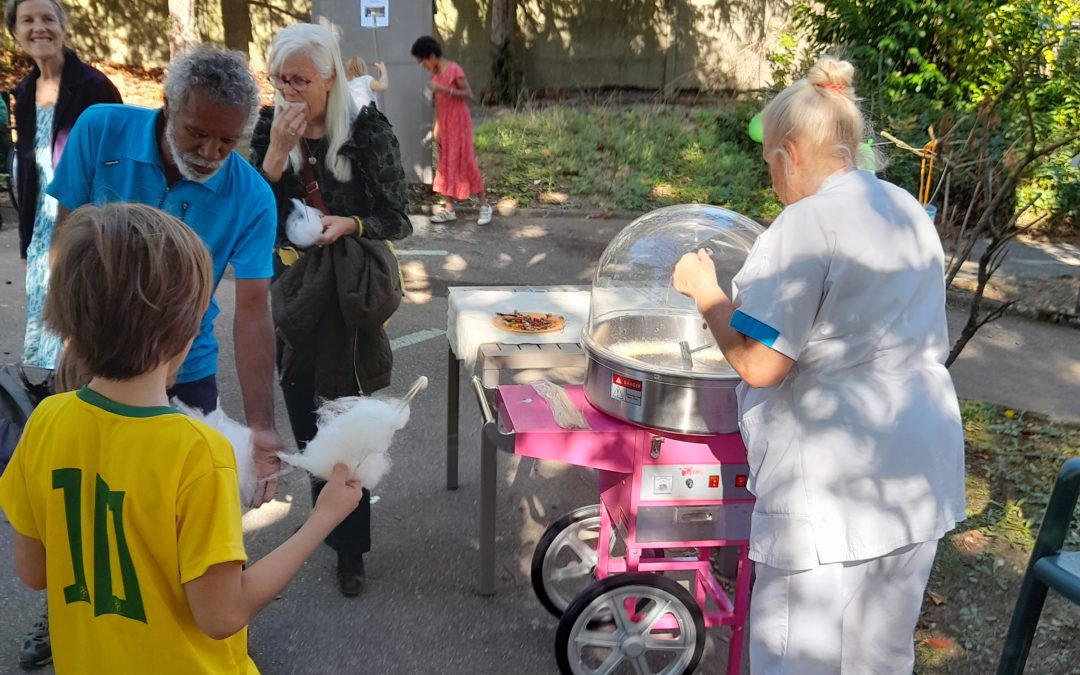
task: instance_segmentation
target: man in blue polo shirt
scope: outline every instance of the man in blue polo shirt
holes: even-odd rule
[[[200,235],[213,257],[215,289],[228,265],[234,270],[236,295],[234,329],[236,369],[242,392],[246,419],[254,434],[256,465],[261,478],[268,479],[255,505],[271,500],[276,489],[277,451],[282,448],[273,420],[274,335],[269,311],[268,292],[276,227],[274,196],[261,176],[233,149],[251,130],[259,108],[259,90],[241,53],[202,47],[171,62],[164,84],[166,104],[158,111],[123,105],[97,105],[86,110],[74,128],[48,191],[67,212],[89,203],[134,202],[154,206],[180,219]],[[169,392],[188,405],[207,411],[217,408],[217,347],[212,324],[219,311],[213,300],[202,320],[201,329]]]
[[[273,387],[275,344],[268,299],[277,219],[273,194],[261,176],[233,149],[253,128],[259,109],[259,90],[240,52],[201,48],[173,60],[164,83],[165,104],[160,111],[121,105],[94,105],[83,113],[73,129],[47,192],[60,202],[59,228],[66,213],[86,204],[133,202],[154,206],[182,220],[202,238],[213,257],[215,290],[227,265],[233,268],[236,294],[234,327],[235,358],[247,423],[253,434],[255,462],[262,489],[255,492],[255,506],[272,499],[276,490],[277,452],[283,448],[274,426]],[[217,407],[217,348],[212,325],[219,310],[213,300],[203,318],[200,331],[169,392],[189,406],[209,412]],[[24,654],[32,652],[35,663],[47,663],[51,654],[47,617],[43,615],[22,647]]]

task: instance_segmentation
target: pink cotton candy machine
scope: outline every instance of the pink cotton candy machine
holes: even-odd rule
[[[587,428],[563,428],[549,400],[529,385],[503,385],[498,390],[499,419],[505,433],[513,433],[515,454],[598,469],[600,503],[573,511],[550,526],[539,540],[532,562],[532,584],[541,603],[559,619],[555,657],[561,673],[580,675],[619,674],[673,675],[693,672],[703,657],[707,628],[725,626],[731,629],[726,673],[739,673],[751,570],[747,555],[753,497],[747,488],[749,471],[739,430],[734,390],[739,378],[724,361],[692,303],[671,288],[672,268],[684,253],[706,246],[716,261],[721,282],[729,286],[761,228],[740,215],[714,207],[690,206],[656,210],[627,227],[609,246],[601,260],[592,292],[591,316],[583,337],[588,359],[585,385],[563,387],[570,408],[580,411]],[[713,552],[733,554],[728,588],[713,572],[719,558]]]

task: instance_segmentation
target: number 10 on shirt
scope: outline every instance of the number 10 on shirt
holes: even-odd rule
[[[52,487],[63,491],[68,540],[71,554],[74,582],[63,589],[66,604],[78,602],[92,602],[95,616],[114,614],[145,623],[146,617],[136,574],[124,533],[122,512],[125,493],[121,491],[112,491],[100,475],[96,475],[96,484],[93,505],[93,549],[94,593],[92,601],[86,577],[82,541],[82,469],[67,468],[53,470]],[[113,595],[112,554],[110,547],[109,526],[110,520],[115,537],[116,553],[123,589],[123,598]]]

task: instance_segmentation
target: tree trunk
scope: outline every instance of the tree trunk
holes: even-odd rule
[[[195,0],[168,0],[170,24],[169,42],[170,46],[170,59],[174,59],[179,55],[189,50],[198,44],[199,40],[196,28]]]
[[[250,56],[250,44],[252,40],[252,29],[249,0],[220,0],[225,43],[228,48],[238,50]]]
[[[516,25],[516,0],[491,0],[490,10],[491,20],[490,46],[491,52],[491,74],[490,91],[494,102],[501,104],[512,104],[516,98],[518,91],[518,77],[515,71],[511,49],[512,39]]]
[[[491,17],[492,21],[491,32],[491,41],[493,46],[498,47],[504,46],[511,38],[513,23],[515,19],[514,14],[514,0],[492,0],[491,5]]]

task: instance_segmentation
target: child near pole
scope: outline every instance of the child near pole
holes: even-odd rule
[[[348,89],[359,110],[374,102],[376,107],[381,108],[377,94],[388,90],[389,84],[388,74],[384,63],[376,61],[373,65],[379,74],[377,78],[368,73],[366,62],[361,57],[353,57],[345,62],[345,71],[348,78]]]

